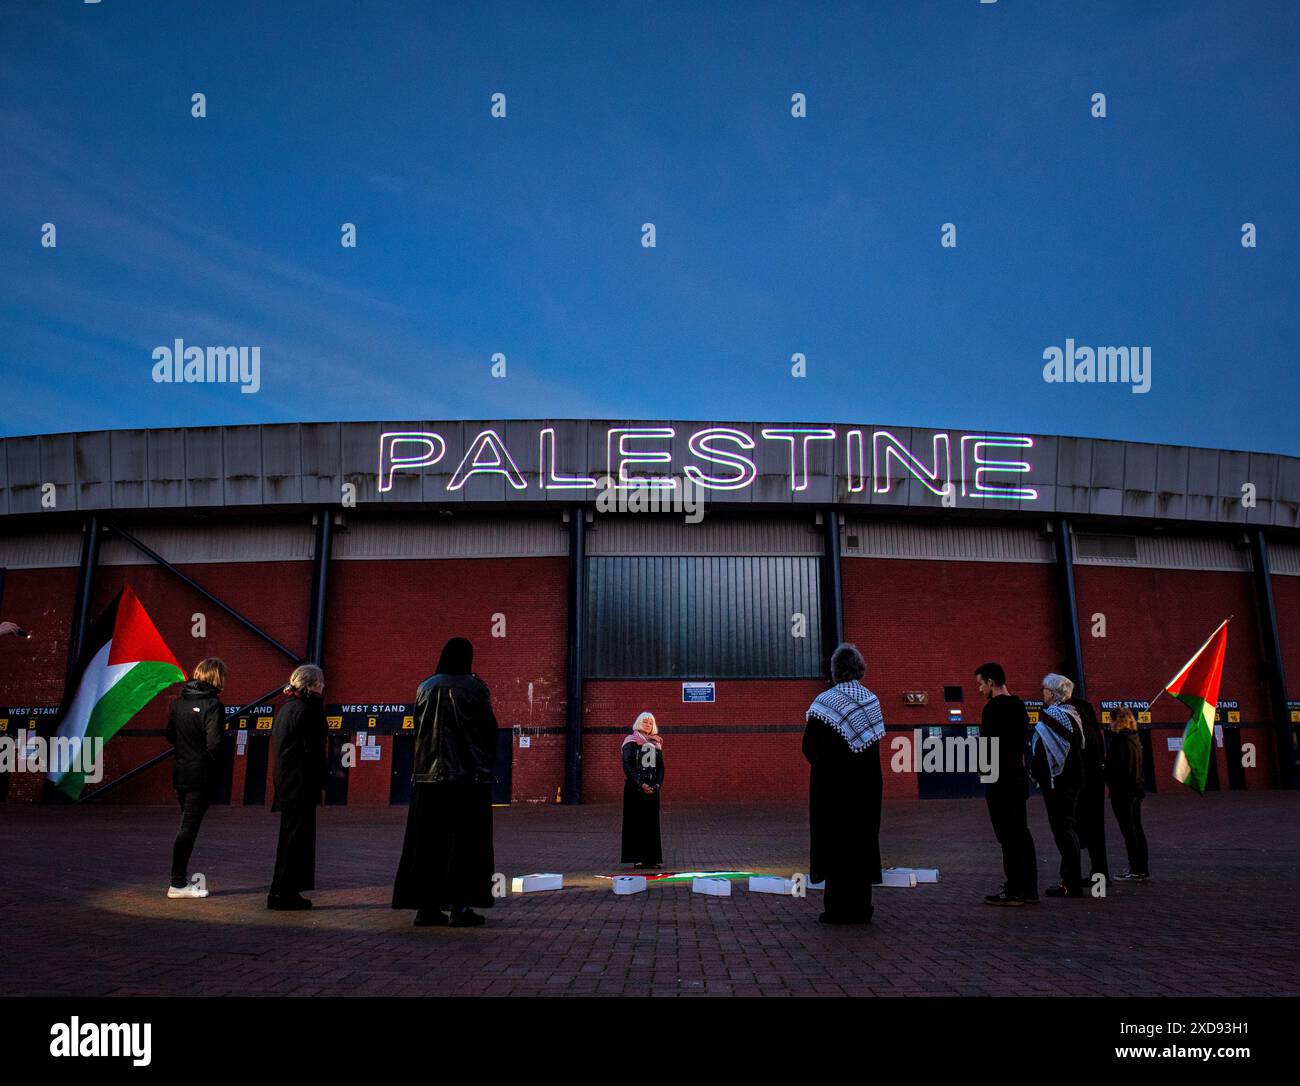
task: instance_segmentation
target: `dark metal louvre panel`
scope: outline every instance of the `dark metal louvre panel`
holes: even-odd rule
[[[587,675],[591,678],[692,678],[819,677],[821,670],[819,559],[809,557],[707,556],[624,556],[587,559]],[[791,636],[793,615],[805,615],[807,637]]]

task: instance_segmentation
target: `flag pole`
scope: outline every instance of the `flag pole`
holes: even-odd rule
[[[1193,654],[1176,675],[1181,674],[1187,667],[1208,645],[1221,628],[1226,625],[1234,618],[1236,614],[1232,614],[1218,625],[1199,649]],[[1148,712],[1158,700],[1166,691],[1168,683],[1166,683],[1154,697],[1148,700]]]

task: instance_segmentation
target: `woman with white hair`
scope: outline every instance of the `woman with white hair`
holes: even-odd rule
[[[1081,717],[1075,708],[1066,704],[1074,691],[1073,681],[1053,672],[1042,679],[1043,707],[1030,738],[1031,771],[1043,794],[1051,831],[1061,855],[1060,870],[1061,884],[1045,890],[1048,897],[1083,897],[1083,890],[1079,840],[1077,830],[1077,809],[1082,781],[1080,746],[1083,734]]]
[[[817,696],[808,709],[802,751],[810,766],[810,873],[812,882],[825,881],[824,910],[817,919],[828,924],[869,924],[872,914],[872,884],[882,880],[879,838],[883,785],[879,748],[885,729],[878,697],[861,683],[867,665],[854,644],[839,645],[831,657],[831,677],[834,685]]]
[[[266,906],[272,910],[310,910],[312,902],[302,896],[302,891],[315,889],[316,813],[326,781],[326,724],[323,702],[324,672],[316,665],[304,664],[294,669],[284,692],[289,696],[276,715],[271,734],[275,794],[272,810],[280,813],[281,819],[274,872]]]
[[[622,764],[625,776],[621,849],[621,862],[634,864],[635,869],[657,868],[663,865],[659,815],[660,793],[664,778],[662,742],[653,713],[643,712],[635,720],[631,733],[623,741],[621,751]]]

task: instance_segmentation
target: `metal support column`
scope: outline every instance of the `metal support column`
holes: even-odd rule
[[[579,506],[569,508],[569,545],[567,636],[565,771],[563,801],[567,806],[581,803],[581,779],[584,657],[586,593],[585,558],[585,510]]]
[[[317,520],[313,564],[310,611],[306,651],[308,662],[324,667],[325,636],[329,574],[332,550],[333,511],[327,507],[317,511]]]
[[[1075,697],[1086,699],[1086,691],[1079,618],[1073,568],[1074,564],[1073,547],[1070,521],[1064,517],[1057,517],[1054,522],[1054,539],[1058,587],[1065,612],[1066,675],[1075,682]]]
[[[841,561],[840,517],[834,508],[826,508],[822,512],[825,541],[822,568],[822,616],[823,644],[822,661],[823,667],[827,667],[830,655],[838,645],[844,641],[844,621]]]
[[[82,544],[70,634],[65,679],[65,690],[71,680],[85,646],[85,638],[91,618],[90,613],[94,598],[100,543],[100,524],[97,516],[91,515],[84,522]]]
[[[1284,670],[1271,577],[1267,543],[1262,529],[1256,528],[1250,532],[1253,573],[1261,631],[1265,653],[1265,662],[1270,688],[1270,702],[1276,729],[1279,764],[1279,785],[1285,788],[1295,787],[1296,753],[1287,698],[1288,692]]]

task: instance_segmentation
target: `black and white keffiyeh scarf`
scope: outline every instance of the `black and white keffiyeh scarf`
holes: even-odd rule
[[[850,680],[838,684],[818,695],[806,713],[806,720],[815,717],[828,725],[844,738],[854,754],[863,751],[883,737],[885,728],[879,701],[876,695],[856,680]]]

